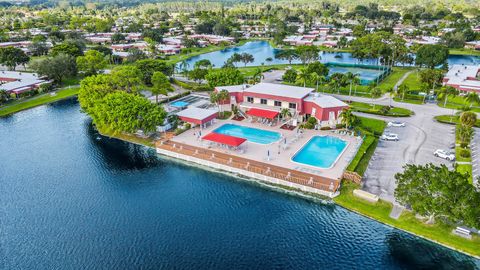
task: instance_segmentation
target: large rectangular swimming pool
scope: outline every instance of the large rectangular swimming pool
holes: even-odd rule
[[[324,169],[332,167],[347,146],[347,142],[341,139],[335,137],[329,136],[314,136],[293,156],[292,161]]]
[[[218,128],[213,131],[215,133],[227,135],[247,139],[248,141],[260,144],[270,144],[279,141],[281,137],[281,134],[277,132],[271,131],[255,128],[248,127],[232,124],[225,124]]]

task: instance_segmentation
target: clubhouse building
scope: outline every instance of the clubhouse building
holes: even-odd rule
[[[347,104],[331,96],[316,93],[314,88],[310,88],[268,83],[259,83],[251,86],[244,85],[224,86],[216,87],[215,91],[219,92],[223,90],[227,91],[230,96],[230,100],[226,103],[232,106],[236,106],[250,116],[270,119],[274,119],[285,109],[289,110],[292,117],[293,121],[304,121],[310,117],[316,117],[320,127],[333,127],[340,123],[340,114],[343,109],[349,107]],[[296,122],[292,123],[296,127]]]
[[[473,92],[480,94],[480,65],[453,65],[447,73],[443,79],[443,84],[448,86],[452,86],[460,91]]]

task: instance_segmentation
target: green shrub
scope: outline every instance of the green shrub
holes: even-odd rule
[[[470,158],[471,154],[469,150],[465,149],[461,149],[459,155],[460,153],[460,157],[465,158]]]

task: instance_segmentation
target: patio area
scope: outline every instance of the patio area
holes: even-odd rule
[[[243,158],[269,164],[287,169],[333,179],[340,179],[345,169],[353,158],[361,144],[362,140],[349,134],[340,134],[339,132],[315,130],[304,130],[299,133],[297,129],[291,130],[280,129],[279,125],[273,127],[266,124],[256,123],[252,123],[248,121],[220,120],[215,119],[213,124],[203,129],[196,127],[170,139],[170,141],[210,150]],[[344,140],[347,144],[345,148],[331,168],[321,168],[304,164],[293,162],[292,158],[313,136],[326,136],[326,135],[335,137]],[[201,138],[225,124],[239,125],[247,128],[251,128],[280,133],[280,139],[271,143],[265,144],[256,143],[246,140],[236,147],[228,146],[224,144],[215,143]]]

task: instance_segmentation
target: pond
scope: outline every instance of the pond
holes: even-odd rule
[[[279,64],[289,64],[286,60],[275,59],[275,55],[281,50],[273,48],[267,41],[251,41],[253,42],[248,42],[241,46],[229,48],[223,50],[212,52],[189,58],[186,62],[188,65],[188,69],[193,69],[195,62],[205,59],[209,60],[215,67],[220,67],[235,53],[247,53],[252,54],[254,58],[254,62],[246,64],[249,66],[255,66]],[[323,51],[319,54],[321,62],[326,63],[330,62],[333,63],[354,64],[377,65],[377,59],[367,59],[362,61],[352,56],[352,54],[348,52],[327,52]],[[480,56],[458,55],[449,55],[448,62],[449,66],[456,64],[480,64]],[[240,67],[244,65],[240,63],[235,64]],[[291,63],[300,63],[300,61],[295,61]]]
[[[76,100],[66,100],[19,113],[0,120],[0,232],[0,269],[244,269],[461,269],[475,269],[480,264],[477,260],[376,222],[337,206],[309,201],[259,187],[232,177],[161,158],[151,149],[101,136],[94,130],[88,117],[82,114]]]

